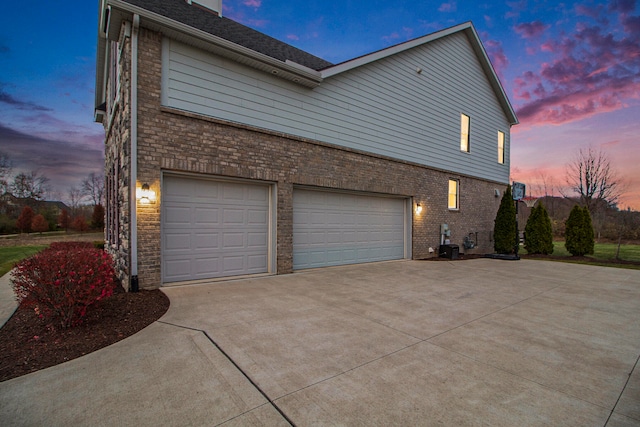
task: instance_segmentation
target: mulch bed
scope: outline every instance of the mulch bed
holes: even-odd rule
[[[634,261],[610,259],[597,259],[585,256],[567,256],[547,255],[535,254],[537,255],[520,254],[521,259],[536,259],[556,261],[571,262],[592,263],[600,265],[633,265],[640,266],[640,262]],[[460,254],[457,259],[451,259],[443,257],[433,257],[422,259],[428,261],[462,261],[472,259],[484,258],[488,256],[480,254]]]
[[[159,290],[142,291],[135,293],[126,293],[120,286],[112,296],[95,304],[87,313],[82,324],[65,330],[39,318],[31,308],[20,307],[0,330],[0,382],[65,362],[98,350],[134,334],[160,318],[169,309],[169,298]]]

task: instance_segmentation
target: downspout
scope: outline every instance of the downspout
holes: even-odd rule
[[[136,197],[137,177],[137,129],[138,125],[137,112],[138,53],[138,42],[140,18],[139,14],[134,14],[131,42],[131,155],[131,176],[129,188],[130,188],[130,222],[131,244],[131,265],[130,288],[130,292],[138,292],[139,288],[138,275],[138,247],[137,224],[137,201]]]

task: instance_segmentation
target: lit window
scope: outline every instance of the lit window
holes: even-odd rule
[[[500,164],[504,164],[505,158],[504,146],[505,142],[505,135],[502,131],[498,131],[498,161]]]
[[[449,179],[448,198],[448,208],[454,210],[459,209],[459,180]]]
[[[460,150],[466,152],[470,152],[469,133],[470,135],[470,117],[464,114],[461,114],[461,137]]]

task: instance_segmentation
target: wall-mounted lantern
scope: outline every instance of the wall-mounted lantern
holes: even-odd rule
[[[156,194],[154,190],[150,190],[148,183],[144,183],[141,187],[136,190],[136,197],[140,204],[146,205],[149,204],[156,204]]]
[[[418,203],[417,202],[415,209],[415,213],[419,215],[422,211],[422,206]]]

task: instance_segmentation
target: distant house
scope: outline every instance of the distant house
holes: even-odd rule
[[[58,216],[64,210],[70,210],[63,202],[57,201],[51,201],[37,200],[33,198],[19,198],[9,193],[6,193],[0,196],[0,214],[9,215],[7,216],[17,217],[25,206],[29,206],[36,211],[41,210],[45,210],[54,216]]]
[[[436,255],[444,239],[462,247],[463,239],[473,233],[476,253],[492,252],[492,229],[501,194],[509,181],[510,128],[518,121],[472,24],[465,23],[335,65],[221,16],[220,0],[101,0],[100,5],[96,91],[96,120],[104,125],[106,138],[106,240],[124,283],[147,288],[199,280],[242,275],[287,273],[308,268],[399,259],[420,259]],[[442,235],[443,225],[447,224],[451,235]]]

